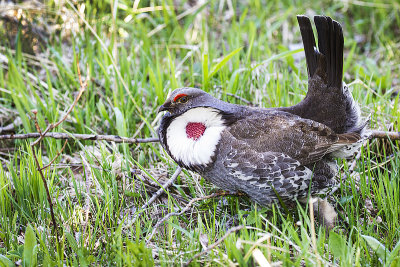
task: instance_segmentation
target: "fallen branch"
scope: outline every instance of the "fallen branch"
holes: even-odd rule
[[[235,232],[244,228],[244,226],[240,225],[241,226],[236,226],[229,229],[222,238],[221,238],[214,243],[209,246],[204,250],[202,252],[198,253],[195,255],[188,261],[184,264],[183,265],[183,266],[187,266],[195,259],[205,254],[206,254],[217,246],[225,240],[231,233]]]
[[[179,175],[181,173],[182,169],[181,167],[178,167],[175,171],[171,178],[159,188],[149,200],[143,205],[142,205],[141,209],[134,217],[129,224],[124,227],[128,227],[127,228],[131,227],[136,220],[139,215],[144,212],[147,207],[154,202],[157,198],[161,196],[163,192],[173,184]]]
[[[178,167],[175,171],[171,178],[165,183],[162,186],[141,208],[141,210],[143,210],[153,203],[156,199],[162,195],[165,190],[175,182],[180,173],[181,173],[182,169],[181,167]]]
[[[131,144],[136,143],[140,143],[159,142],[159,138],[149,138],[139,139],[135,138],[123,137],[115,135],[107,135],[85,134],[76,134],[53,132],[48,132],[47,128],[44,133],[42,133],[42,138],[66,139],[71,140],[75,139],[78,140],[93,140],[91,141],[101,140],[118,143],[127,143]],[[389,139],[393,141],[396,140],[400,140],[400,132],[371,131],[370,135],[367,137],[370,139]],[[19,134],[14,134],[0,135],[0,140],[11,139],[24,139],[37,138],[41,137],[41,135],[38,131],[37,133]]]
[[[140,143],[157,142],[160,140],[157,138],[150,138],[140,139],[124,137],[119,136],[115,135],[106,135],[84,134],[74,134],[54,132],[47,132],[42,134],[43,138],[48,138],[74,140],[101,140],[118,143]],[[20,134],[16,134],[0,135],[0,140],[9,139],[23,139],[40,138],[42,135],[38,132],[36,133]]]
[[[171,217],[174,216],[179,216],[185,213],[193,204],[195,202],[218,197],[231,195],[232,196],[237,196],[241,194],[233,194],[226,192],[218,192],[207,196],[195,198],[190,201],[180,212],[173,212],[168,214],[162,219],[156,223],[151,234],[147,240],[146,243],[150,243],[149,242],[153,237],[157,230],[159,226]]]
[[[400,132],[390,132],[374,130],[372,131],[371,131],[368,137],[370,139],[378,138],[381,139],[400,140]]]
[[[15,131],[15,129],[16,127],[21,125],[22,123],[22,119],[19,117],[17,117],[13,122],[3,127],[0,127],[0,133],[5,132],[11,132]]]

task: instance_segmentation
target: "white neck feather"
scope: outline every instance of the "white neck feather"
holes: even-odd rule
[[[194,108],[189,110],[180,116],[174,119],[168,127],[166,137],[169,150],[173,157],[178,161],[180,161],[187,166],[194,165],[204,165],[210,163],[215,153],[216,147],[221,137],[221,133],[226,127],[221,116],[216,109],[200,107],[198,108]],[[187,137],[186,130],[186,125],[191,122],[203,123],[206,127],[204,133],[200,138],[196,140]]]

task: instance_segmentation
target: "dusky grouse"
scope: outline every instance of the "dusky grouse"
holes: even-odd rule
[[[220,188],[232,192],[241,192],[246,194],[253,200],[263,205],[268,205],[278,202],[279,198],[285,202],[305,198],[308,194],[315,195],[324,193],[334,185],[334,176],[338,173],[335,157],[347,157],[352,155],[360,142],[365,123],[361,123],[359,109],[347,87],[342,83],[343,61],[343,34],[340,24],[328,17],[318,15],[314,18],[318,35],[318,51],[316,47],[312,27],[309,19],[304,16],[298,16],[305,51],[308,73],[308,91],[306,97],[296,106],[277,108],[256,108],[228,103],[217,99],[202,90],[193,88],[182,88],[174,90],[158,111],[169,111],[163,116],[158,132],[161,144],[167,152],[180,166],[196,172]]]

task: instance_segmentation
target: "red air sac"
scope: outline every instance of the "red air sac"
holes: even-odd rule
[[[195,122],[191,122],[187,124],[186,129],[186,133],[187,137],[192,139],[196,141],[203,135],[206,129],[206,126],[202,123]]]

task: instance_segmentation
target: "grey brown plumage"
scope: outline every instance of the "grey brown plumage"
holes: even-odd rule
[[[161,143],[173,159],[181,166],[197,172],[211,182],[223,189],[233,192],[243,192],[262,205],[268,205],[278,201],[278,196],[285,201],[293,200],[306,197],[308,193],[315,194],[326,192],[326,185],[331,184],[331,179],[336,173],[335,164],[332,168],[330,155],[359,140],[361,136],[357,133],[337,134],[325,125],[284,111],[259,109],[231,104],[221,101],[198,89],[192,88],[182,88],[174,91],[165,104],[169,111],[163,119],[159,132]],[[187,149],[176,149],[176,146],[185,146],[186,140],[180,136],[179,140],[174,140],[174,129],[171,124],[190,112],[200,115],[200,111],[204,112],[204,125],[209,121],[208,116],[216,117],[224,128],[218,133],[216,145],[206,149],[213,151],[209,159],[203,162],[197,159],[185,162],[185,158],[195,158],[192,153],[197,153],[195,146]],[[178,95],[188,96],[189,100],[185,103],[176,103],[172,100]],[[214,126],[210,124],[204,133],[205,138],[211,138],[206,131]],[[313,171],[318,174],[317,180],[313,182]],[[200,154],[203,148],[197,148]],[[198,123],[198,119],[193,119]]]
[[[265,114],[256,113],[244,119],[238,120],[222,133],[221,144],[217,149],[216,154],[215,164],[201,173],[212,182],[225,189],[232,191],[239,191],[247,194],[254,200],[264,205],[268,205],[278,200],[276,193],[283,201],[288,201],[306,197],[308,193],[314,194],[325,193],[326,185],[336,173],[335,169],[327,163],[313,166],[314,162],[319,162],[330,153],[339,149],[348,143],[348,138],[343,138],[343,134],[336,134],[325,125],[284,112],[272,112]],[[311,175],[314,168],[318,177]],[[310,181],[316,179],[310,188]]]
[[[159,109],[168,111],[161,121],[159,135],[161,143],[171,157],[181,166],[197,172],[211,182],[223,189],[233,192],[242,192],[261,204],[268,205],[281,199],[287,201],[303,198],[309,194],[314,195],[325,193],[335,184],[333,179],[337,172],[337,166],[334,157],[347,157],[353,153],[353,149],[360,141],[365,124],[361,124],[358,107],[347,88],[342,82],[343,64],[343,33],[339,24],[327,17],[317,16],[314,21],[317,27],[319,52],[316,47],[310,20],[303,16],[298,16],[299,23],[305,49],[309,81],[309,87],[305,99],[295,106],[276,108],[255,108],[227,103],[217,99],[199,89],[191,88],[181,88],[174,91]]]

